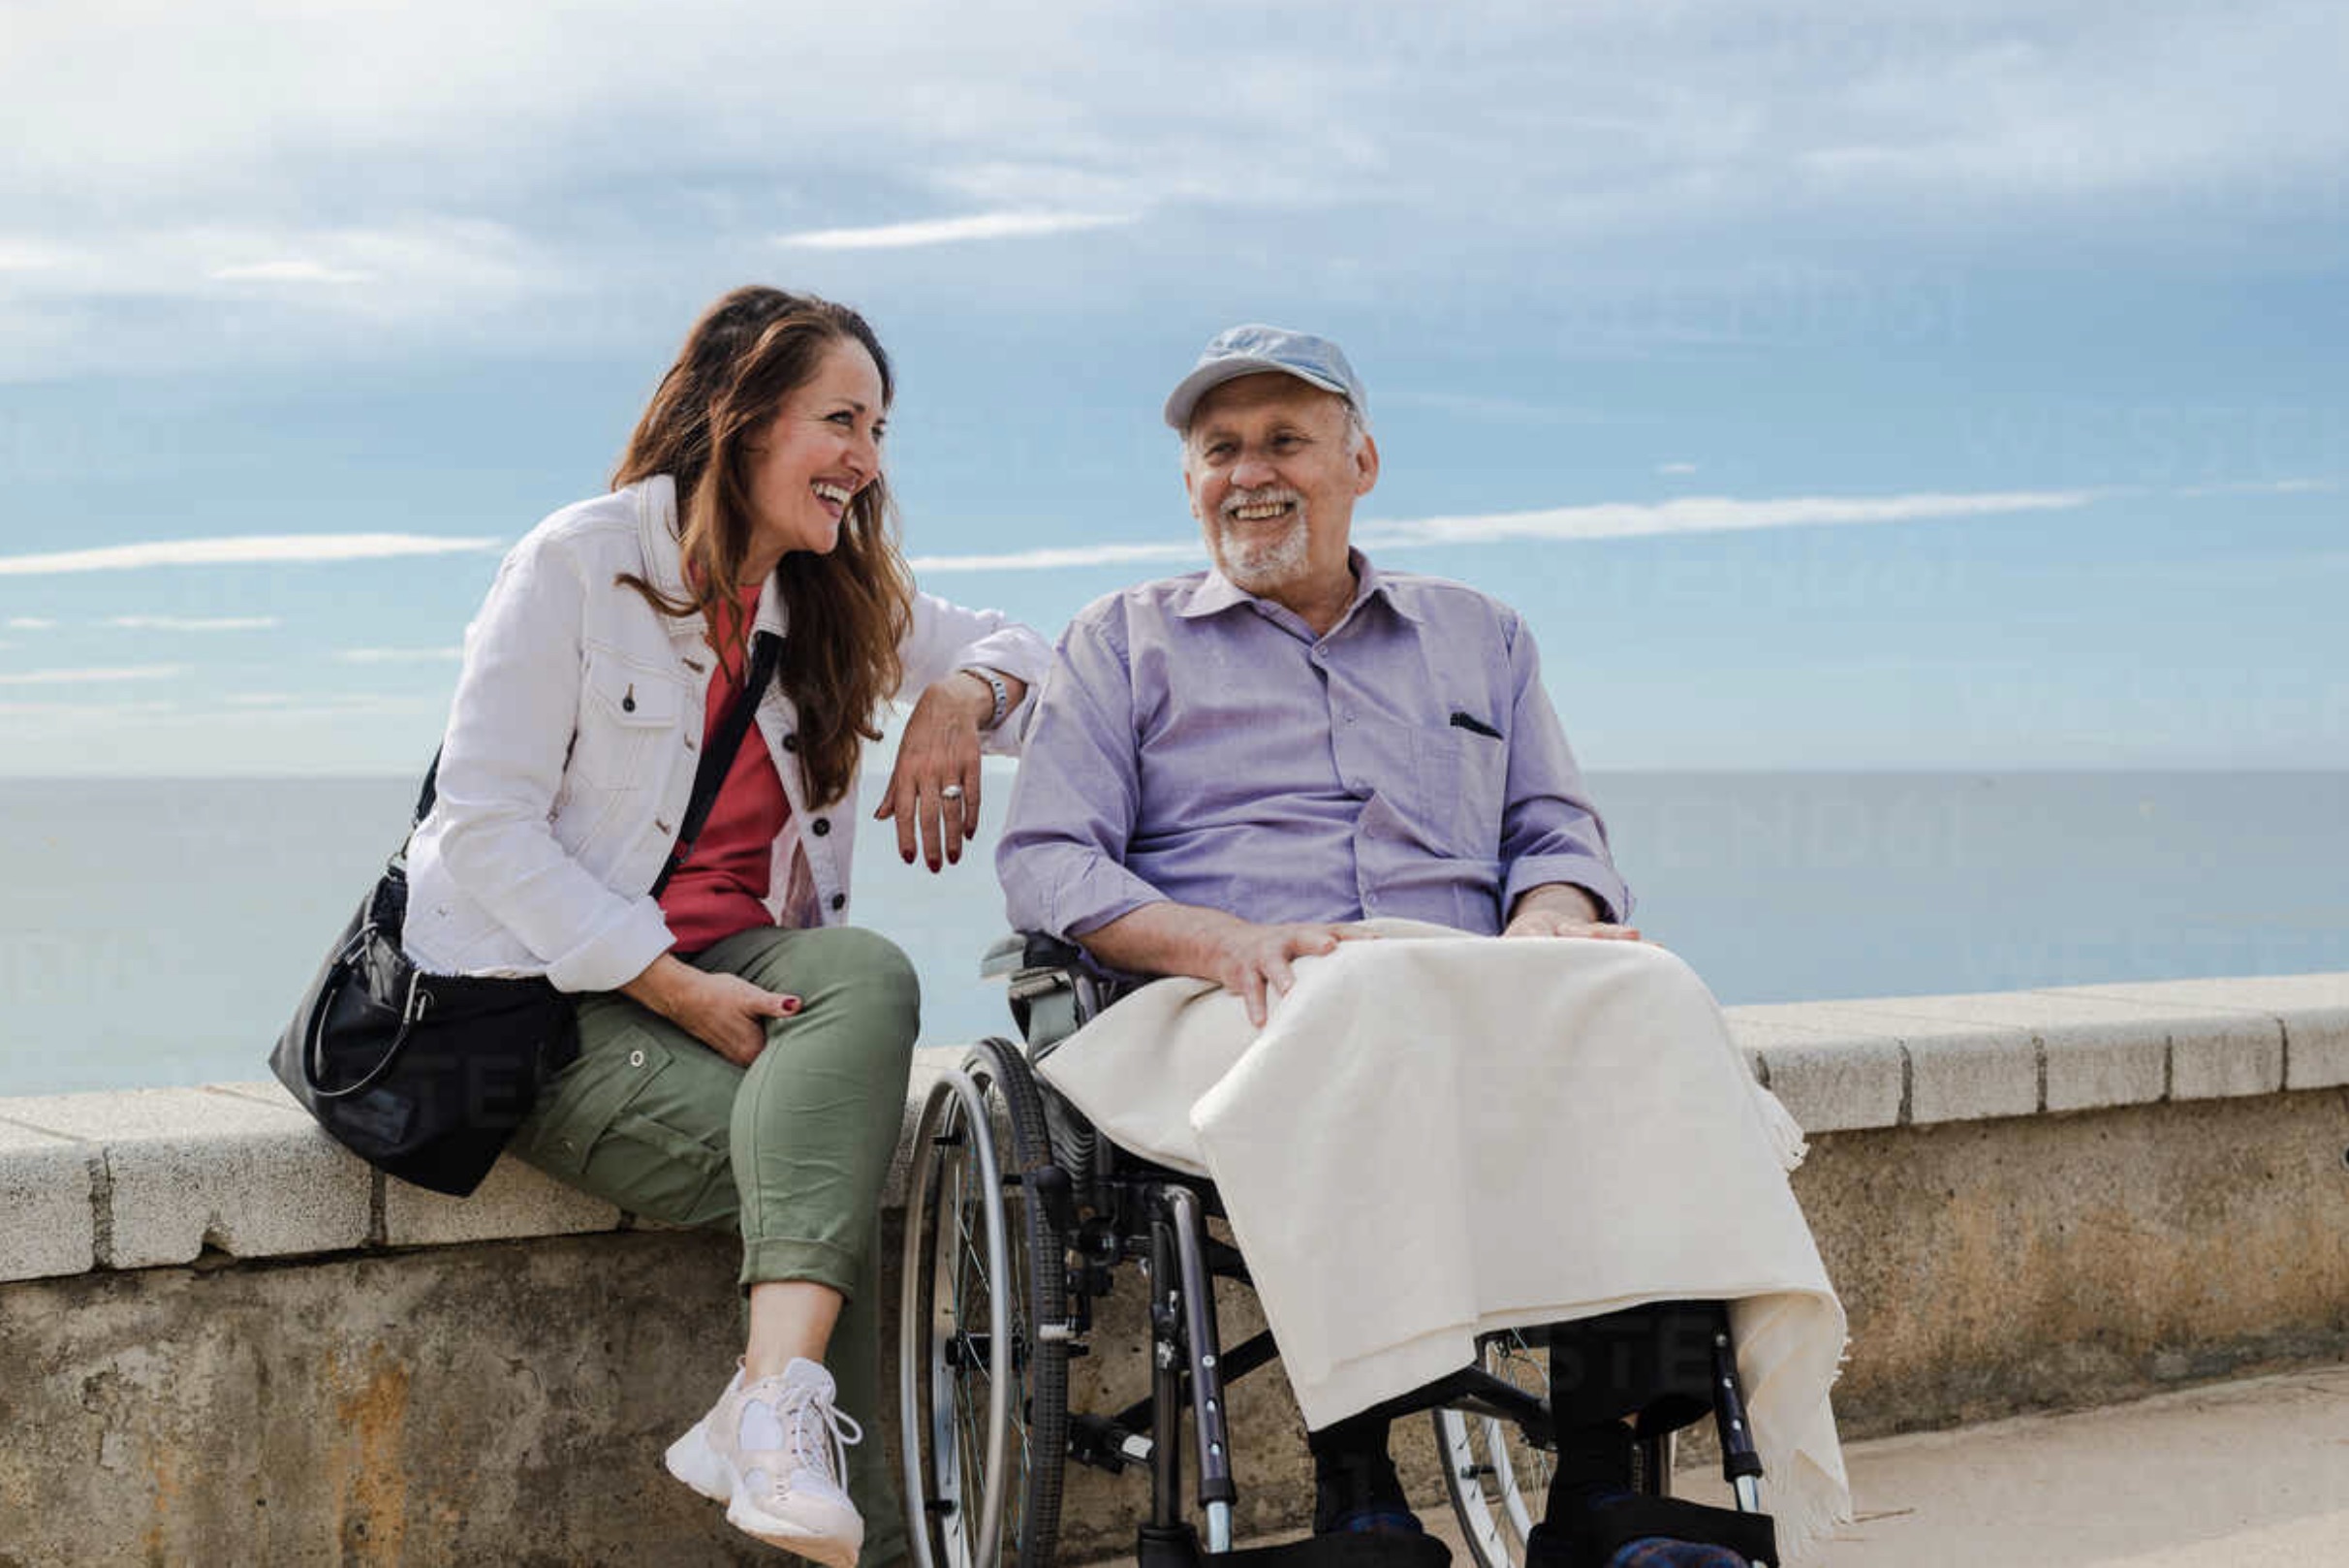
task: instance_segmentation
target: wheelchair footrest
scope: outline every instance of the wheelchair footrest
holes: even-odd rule
[[[1681,1499],[1642,1495],[1623,1498],[1582,1513],[1550,1541],[1553,1526],[1544,1523],[1535,1532],[1541,1546],[1528,1553],[1529,1568],[1602,1568],[1624,1544],[1643,1537],[1657,1536],[1734,1549],[1754,1564],[1776,1564],[1777,1552],[1772,1517],[1709,1507]]]

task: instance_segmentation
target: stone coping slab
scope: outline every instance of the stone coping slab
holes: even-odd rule
[[[628,1227],[633,1219],[508,1159],[470,1200],[447,1200],[380,1176],[327,1139],[275,1082],[0,1099],[0,1280],[193,1263],[206,1248],[249,1258],[555,1236]],[[1753,1070],[1810,1134],[2064,1113],[2349,1085],[2349,973],[2084,986],[2026,991],[1737,1006],[1724,1013]],[[883,1207],[901,1206],[913,1121],[933,1082],[963,1059],[965,1046],[918,1050],[899,1145]]]
[[[0,1279],[22,1279],[81,1273],[89,1270],[96,1255],[95,1206],[92,1199],[97,1160],[86,1145],[75,1141],[0,1122]]]

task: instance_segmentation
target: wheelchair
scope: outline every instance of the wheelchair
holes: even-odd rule
[[[1223,1348],[1212,1288],[1218,1279],[1248,1283],[1246,1262],[1206,1223],[1222,1212],[1212,1184],[1116,1149],[1031,1071],[1036,1061],[1127,988],[1090,969],[1077,949],[1044,936],[1009,937],[988,950],[981,974],[1006,980],[1023,1046],[987,1038],[934,1085],[919,1116],[907,1186],[900,1307],[900,1438],[915,1568],[1046,1568],[1055,1561],[1066,1465],[1149,1475],[1149,1506],[1135,1558],[1144,1568],[1205,1568],[1235,1555],[1233,1473],[1226,1389],[1277,1358],[1268,1330]],[[1476,1568],[1522,1568],[1528,1535],[1544,1509],[1554,1451],[1539,1331],[1485,1335],[1476,1365],[1379,1408],[1391,1416],[1428,1412],[1447,1497]],[[1089,1353],[1095,1308],[1126,1264],[1142,1276],[1151,1345],[1150,1393],[1121,1409],[1081,1412],[1070,1407],[1070,1358]],[[1713,1409],[1723,1470],[1739,1513],[1760,1514],[1762,1467],[1749,1437],[1731,1344],[1724,1332],[1712,1343]],[[1650,1497],[1671,1495],[1674,1434],[1641,1430],[1634,1446],[1634,1490]],[[1185,1448],[1195,1478],[1196,1524],[1186,1509]]]

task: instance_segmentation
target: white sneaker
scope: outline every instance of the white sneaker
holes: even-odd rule
[[[710,1411],[666,1452],[665,1462],[670,1472],[710,1499],[728,1504],[728,1521],[753,1537],[834,1568],[854,1568],[863,1539],[863,1521],[842,1487],[846,1446],[862,1440],[860,1426],[834,1408],[835,1384],[824,1366],[796,1358],[781,1374],[746,1386],[739,1369]]]

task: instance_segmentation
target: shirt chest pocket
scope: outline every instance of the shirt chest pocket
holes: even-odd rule
[[[1489,861],[1497,859],[1506,783],[1507,752],[1505,741],[1457,729],[1438,731],[1421,729],[1411,732],[1415,799],[1414,811],[1432,847],[1447,855]]]
[[[676,677],[598,649],[589,653],[583,673],[581,697],[569,769],[586,782],[611,790],[656,787],[665,777],[672,750],[681,751],[686,732],[683,717],[690,695]]]

